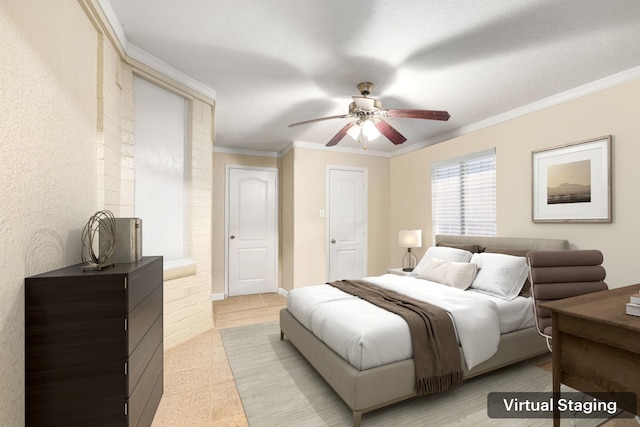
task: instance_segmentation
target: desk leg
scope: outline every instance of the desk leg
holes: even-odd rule
[[[554,419],[553,422],[554,427],[560,427],[560,412],[557,403],[560,397],[561,376],[560,361],[560,354],[561,350],[560,335],[558,331],[558,314],[554,310],[552,314],[552,388],[554,405],[553,414]]]

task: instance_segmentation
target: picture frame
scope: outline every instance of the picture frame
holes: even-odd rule
[[[600,137],[539,150],[532,151],[532,223],[572,223],[610,223],[612,219],[612,187],[611,183],[612,169],[611,153],[612,149],[612,138],[610,134]]]

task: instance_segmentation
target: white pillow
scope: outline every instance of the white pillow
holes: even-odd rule
[[[432,258],[438,258],[445,261],[456,262],[469,262],[472,256],[471,252],[461,249],[442,246],[436,246],[432,247],[429,247],[413,271],[413,275],[419,275],[420,273],[426,266]]]
[[[477,264],[478,270],[477,274],[470,287],[472,289],[507,300],[511,300],[518,296],[528,275],[528,269],[525,258],[510,255],[495,253],[478,253],[474,254],[470,262]]]
[[[438,258],[432,258],[427,265],[417,277],[419,278],[443,284],[463,290],[467,289],[471,284],[476,276],[477,268],[476,264],[463,262],[455,262],[445,261]]]

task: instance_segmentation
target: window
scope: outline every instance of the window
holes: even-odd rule
[[[496,195],[495,148],[488,150],[453,159],[432,164],[432,192],[433,234],[446,234],[479,235],[495,236],[497,232],[496,221]]]
[[[165,262],[185,258],[185,149],[186,127],[186,100],[142,78],[134,77],[135,129],[135,215],[142,219],[143,254],[163,255]]]

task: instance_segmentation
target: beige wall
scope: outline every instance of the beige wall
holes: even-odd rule
[[[217,299],[225,293],[224,272],[225,171],[227,165],[238,165],[277,168],[279,176],[279,288],[287,290],[302,286],[320,284],[326,282],[326,248],[325,219],[319,216],[320,209],[325,209],[326,199],[326,165],[339,165],[368,169],[368,219],[369,223],[368,248],[368,275],[377,275],[386,272],[389,246],[387,231],[389,222],[389,158],[384,158],[296,147],[290,150],[280,158],[213,152],[214,171],[213,188],[214,207],[213,212],[213,282],[212,292]]]
[[[368,169],[368,275],[378,275],[384,273],[388,267],[389,251],[388,229],[389,225],[389,158],[352,154],[347,154],[335,151],[309,149],[296,147],[293,151],[293,185],[294,189],[293,214],[294,225],[293,236],[293,287],[321,284],[327,280],[326,265],[327,251],[326,218],[320,218],[319,211],[326,208],[326,170],[328,165],[337,165],[364,168]]]
[[[382,274],[388,267],[399,265],[403,250],[397,247],[398,228],[422,228],[425,242],[430,242],[431,212],[429,163],[495,146],[497,150],[498,178],[498,233],[505,236],[559,237],[568,239],[574,248],[598,248],[604,251],[609,285],[616,287],[637,282],[635,240],[639,233],[637,185],[639,180],[640,136],[636,115],[640,81],[636,81],[391,159],[295,147],[282,158],[211,154],[212,131],[212,104],[194,98],[191,125],[192,162],[189,209],[191,252],[198,272],[189,278],[172,281],[166,287],[165,311],[168,348],[211,326],[209,293],[224,293],[224,164],[234,164],[280,168],[281,288],[321,284],[325,278],[325,220],[317,214],[325,205],[326,166],[330,164],[367,168],[369,180],[369,275]],[[138,64],[123,64],[118,51],[84,13],[81,1],[7,0],[0,2],[0,43],[3,52],[0,64],[0,183],[0,265],[2,272],[0,299],[0,413],[6,425],[22,425],[24,408],[24,277],[79,262],[81,228],[97,209],[109,208],[121,216],[133,214],[132,99],[131,74],[141,71]],[[613,135],[613,224],[532,224],[531,219],[531,151],[608,134]]]
[[[0,65],[0,132],[3,141],[0,145],[0,268],[2,272],[0,295],[0,409],[3,425],[18,426],[24,424],[24,277],[81,262],[81,230],[92,214],[101,209],[110,209],[117,217],[134,215],[133,184],[134,180],[133,135],[133,74],[149,72],[122,61],[123,53],[112,44],[103,21],[91,12],[96,10],[91,0],[44,2],[32,0],[9,0],[0,2],[0,44],[3,50]],[[188,180],[188,219],[189,255],[195,262],[195,275],[165,282],[165,348],[170,348],[213,326],[210,299],[211,280],[211,159],[213,102],[205,98],[199,99],[188,91],[183,95],[190,100],[189,143],[191,158]],[[182,91],[170,80],[156,73],[149,78]]]
[[[400,227],[422,228],[425,246],[432,242],[431,218],[430,163],[496,146],[497,164],[497,210],[498,234],[502,236],[519,236],[568,239],[573,248],[584,249],[598,248],[604,252],[607,282],[612,288],[640,282],[640,272],[634,267],[636,258],[635,241],[640,234],[638,219],[640,212],[640,201],[637,190],[640,174],[637,164],[640,157],[640,129],[637,125],[637,101],[640,97],[640,80],[638,80],[558,105],[395,158],[391,159],[391,237]],[[609,134],[613,136],[613,222],[609,224],[535,224],[531,222],[531,194],[532,180],[531,151],[583,140]],[[391,262],[401,258],[402,250],[391,244]],[[418,256],[424,253],[424,248],[416,252]]]
[[[185,168],[187,193],[186,219],[186,257],[193,264],[186,275],[177,278],[175,272],[165,270],[164,293],[164,349],[170,349],[212,328],[213,324],[213,316],[210,295],[212,271],[211,237],[212,233],[211,217],[212,213],[212,163],[210,154],[212,146],[212,122],[213,118],[212,105],[193,97],[188,103],[188,148],[185,154],[189,166]]]
[[[76,1],[46,2],[19,0],[0,1],[0,45],[3,51],[0,67],[0,132],[2,139],[0,146],[0,281],[0,412],[3,425],[18,426],[24,424],[24,277],[79,262],[81,228],[97,209],[96,108],[97,54],[97,35]]]
[[[98,108],[96,134],[97,160],[97,204],[100,209],[109,209],[117,216],[126,217],[135,215],[134,185],[135,179],[135,144],[134,89],[133,78],[135,74],[187,99],[187,140],[185,158],[186,214],[185,218],[186,254],[190,266],[171,269],[165,262],[164,301],[164,347],[169,349],[213,327],[213,318],[210,300],[211,278],[211,245],[212,163],[210,154],[213,141],[213,101],[198,95],[179,83],[139,63],[123,61],[124,52],[110,42],[109,29],[99,15],[93,15],[94,5],[89,1],[81,4],[85,8],[88,18],[92,16],[97,32],[97,80],[95,84]]]
[[[294,286],[294,237],[295,233],[294,196],[295,187],[294,178],[294,157],[295,150],[290,150],[281,158],[280,181],[280,243],[279,247],[280,251],[280,287],[286,290],[291,290]]]
[[[104,22],[97,16],[96,25],[98,42],[98,77],[96,85],[98,111],[96,136],[97,152],[97,201],[100,209],[109,209],[117,216],[126,217],[135,216],[134,184],[135,180],[135,160],[134,74],[177,94],[187,99],[187,140],[185,158],[186,213],[185,218],[186,254],[190,266],[171,269],[165,262],[164,301],[164,347],[169,349],[213,327],[213,319],[210,299],[211,279],[211,236],[212,172],[211,149],[213,141],[213,102],[205,97],[200,98],[177,82],[139,63],[128,63],[122,60],[124,53],[111,43]],[[91,13],[92,3],[84,3],[87,13]]]

